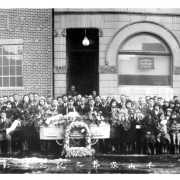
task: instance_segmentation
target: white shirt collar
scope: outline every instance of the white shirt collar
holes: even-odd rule
[[[5,122],[6,120],[7,119],[2,119],[2,122]]]
[[[90,105],[90,109],[93,110],[94,107],[91,107]]]
[[[101,105],[104,107],[105,107],[107,103]]]
[[[149,109],[152,110],[154,108],[150,106],[149,105]]]

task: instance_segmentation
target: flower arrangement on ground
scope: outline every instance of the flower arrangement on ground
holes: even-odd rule
[[[88,126],[85,122],[79,121],[74,121],[67,125],[67,126],[65,130],[64,139],[64,149],[66,154],[65,157],[75,157],[90,156],[92,155],[91,148],[91,132]],[[85,133],[86,147],[70,147],[70,139],[73,127],[74,129],[75,127],[83,129],[80,131]]]

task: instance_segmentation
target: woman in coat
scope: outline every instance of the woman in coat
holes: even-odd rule
[[[137,118],[135,113],[135,109],[133,109],[132,102],[133,101],[129,100],[128,101],[127,100],[125,104],[127,111],[128,109],[128,113],[125,118],[125,121],[122,122],[122,125],[124,129],[124,142],[126,146],[126,153],[132,153],[132,149],[133,143],[136,147],[136,130]]]
[[[26,120],[27,116],[26,115],[29,110],[30,106],[29,101],[29,96],[25,94],[23,97],[23,100],[19,107],[21,112],[20,121],[21,119],[21,130],[22,130],[21,132],[20,139],[22,146],[22,151],[24,152],[29,150],[29,142],[31,138],[31,132],[27,123],[27,118]]]
[[[113,153],[117,152],[117,147],[115,146],[118,146],[118,153],[120,150],[120,138],[121,140],[120,136],[121,134],[120,124],[118,123],[119,119],[119,115],[118,117],[119,111],[118,104],[116,100],[112,100],[110,104],[110,107],[108,109],[109,118],[110,126],[110,133],[109,146],[111,146],[111,151],[108,153]]]
[[[157,129],[157,125],[156,122],[153,117],[150,114],[148,115],[144,118],[144,122],[142,132],[143,133],[142,137],[140,141],[141,141],[141,154],[143,154],[143,145],[146,145],[148,155],[149,154],[151,154],[151,150],[150,146],[151,144],[154,148],[154,154],[156,154],[156,150],[155,146],[156,142]]]
[[[45,98],[44,97],[40,97],[39,100],[38,107],[38,111],[42,114],[44,114],[49,108],[49,106],[48,106]],[[40,140],[40,148],[42,152],[45,152],[46,150],[46,144],[47,144],[45,140]]]
[[[161,105],[159,103],[155,103],[153,107],[153,110],[148,113],[152,116],[152,117],[154,120],[156,124],[156,126],[158,126],[159,120],[160,115],[165,113],[163,111],[161,108]]]

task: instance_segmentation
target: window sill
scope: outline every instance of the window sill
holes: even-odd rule
[[[139,85],[118,85],[118,88],[134,88],[132,89],[136,88],[140,88],[142,89],[145,88],[143,89],[149,88],[153,88],[151,89],[158,88],[165,88],[172,89],[172,87],[170,86],[153,86]]]
[[[24,87],[0,87],[0,90],[24,90]]]

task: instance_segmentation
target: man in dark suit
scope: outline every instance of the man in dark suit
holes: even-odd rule
[[[13,96],[14,100],[15,108],[19,107],[20,103],[21,105],[21,100],[20,102],[18,94],[14,94]]]
[[[149,106],[149,102],[150,96],[146,96],[145,98],[147,106],[148,104]],[[154,100],[154,99],[153,98],[153,100]]]
[[[6,102],[11,102],[12,108],[12,109],[16,108],[15,101],[14,103],[14,98],[11,94],[8,98],[8,101]]]
[[[46,100],[48,108],[49,107],[50,107],[52,103],[52,97],[51,96],[47,96]]]
[[[174,102],[175,101],[178,100],[178,96],[176,95],[174,96],[173,97]]]
[[[141,97],[140,96],[137,106],[135,106],[135,109],[139,109],[144,116],[146,116],[148,112],[148,107],[143,98]]]
[[[1,109],[1,110],[6,111],[6,118],[9,119],[13,122],[14,121],[15,107],[13,107],[12,102],[8,101],[7,102],[5,107],[4,105]]]
[[[2,141],[4,139],[8,141],[8,153],[10,154],[12,153],[11,150],[12,152],[11,147],[11,136],[10,134],[6,134],[6,129],[11,127],[12,123],[10,119],[7,119],[6,115],[6,111],[1,111],[0,127],[0,141]],[[0,145],[0,154],[1,152],[1,143]]]
[[[162,108],[163,102],[163,98],[162,97],[158,97],[158,102]]]
[[[140,110],[143,115],[146,116],[148,113],[148,107],[146,103],[144,98],[142,97],[140,97],[137,104],[135,104],[135,108],[136,110]],[[140,149],[141,145],[141,144],[140,140],[143,135],[143,130],[141,125],[141,128],[136,129],[136,136],[137,142],[136,140],[137,149]],[[144,124],[144,117],[142,121],[141,119],[141,124]]]
[[[62,96],[63,100],[63,106],[62,104],[63,111],[63,115],[67,114],[66,113],[66,109],[68,105],[68,99],[67,95],[64,95]]]
[[[8,100],[8,96],[6,95],[4,97],[3,95],[4,102],[4,106]]]
[[[75,86],[73,85],[71,85],[71,89],[67,91],[67,95],[71,95],[73,98],[73,96],[77,96],[77,92],[75,90]]]
[[[88,95],[86,95],[84,96],[85,100],[85,103],[87,106],[88,102]]]
[[[109,113],[108,109],[110,105],[107,103],[106,99],[107,98],[103,96],[101,99],[102,107],[101,106],[102,116],[105,117],[109,117]]]
[[[33,100],[34,98],[33,102],[36,107],[38,107],[39,101],[39,97],[38,93],[34,92],[36,93],[33,93]]]
[[[101,111],[102,106],[101,101],[99,96],[96,96],[95,101],[94,107],[98,108],[98,111]]]
[[[0,110],[4,105],[4,98],[1,97],[0,100]]]
[[[95,99],[97,95],[96,91],[92,91],[92,96],[94,100],[95,100]]]
[[[152,112],[154,104],[154,102],[153,98],[149,98],[148,103],[148,108],[147,113],[150,114]]]
[[[92,112],[96,111],[97,112],[100,110],[98,108],[94,106],[95,102],[94,99],[90,99],[89,102],[89,106],[87,108],[86,113]]]
[[[80,94],[77,95],[77,100],[75,101],[73,105],[75,106],[73,107],[79,107],[77,106],[81,105],[81,99],[82,95]]]
[[[66,115],[71,112],[77,112],[76,107],[73,106],[74,102],[74,101],[71,97],[68,101],[68,106],[66,107],[66,111],[65,115]]]
[[[125,107],[126,99],[126,97],[123,93],[120,97],[120,101],[121,101],[118,105],[119,108],[121,108]]]
[[[87,110],[87,106],[85,104],[85,99],[83,96],[81,99],[81,104],[77,106],[77,112],[81,115],[85,115]]]
[[[106,100],[108,106],[110,106],[111,100],[111,98],[109,97],[107,97]]]
[[[49,107],[53,112],[55,114],[63,114],[63,107],[59,107],[58,104],[57,100],[55,99],[53,99],[50,107]]]
[[[63,107],[63,102],[64,104],[63,100],[64,99],[60,96],[57,97],[58,105],[59,107]]]
[[[169,107],[169,100],[165,99],[164,102],[164,104],[162,105],[162,109],[165,113]]]
[[[67,95],[64,95],[62,96],[63,100],[63,107],[67,107],[68,105],[68,99]]]

